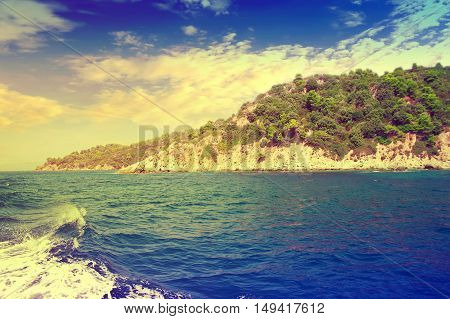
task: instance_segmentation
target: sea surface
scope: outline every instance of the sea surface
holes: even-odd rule
[[[415,172],[236,173],[194,173],[121,175],[110,172],[16,172],[0,173],[0,298],[298,298],[447,298],[450,294],[450,171],[421,171]]]

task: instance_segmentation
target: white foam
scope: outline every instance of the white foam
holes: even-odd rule
[[[101,298],[105,296],[111,298],[111,290],[116,287],[119,276],[110,272],[105,265],[97,263],[91,260],[68,257],[65,261],[51,253],[52,248],[61,245],[75,249],[79,247],[79,239],[84,233],[86,210],[72,205],[61,205],[40,213],[32,214],[37,219],[30,224],[40,224],[45,226],[37,229],[45,229],[43,234],[39,233],[33,236],[29,233],[24,236],[21,241],[13,240],[0,243],[0,298],[71,298]],[[134,288],[130,286],[130,293],[128,298],[165,298],[160,292],[136,284]],[[56,233],[58,229],[65,225],[74,226],[77,232],[73,237],[65,238],[59,237]]]
[[[156,299],[162,299],[164,298],[163,294],[156,290],[145,287],[141,285],[135,285],[132,287],[130,287],[130,292],[127,298],[134,299],[149,299],[147,298]]]
[[[86,223],[84,217],[87,212],[83,209],[79,209],[72,205],[64,205],[50,210],[54,213],[51,220],[45,220],[50,227],[49,233],[37,238],[27,234],[20,243],[10,241],[0,243],[0,298],[101,298],[114,287],[115,277],[102,265],[104,276],[92,268],[92,261],[71,259],[67,262],[61,262],[59,258],[52,255],[50,251],[55,245],[60,244],[59,240],[52,231],[66,224],[75,224],[81,233]],[[72,239],[74,248],[79,245],[77,237]]]

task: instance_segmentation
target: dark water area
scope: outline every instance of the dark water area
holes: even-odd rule
[[[155,291],[166,297],[219,298],[447,298],[450,294],[450,171],[420,171],[414,172],[235,173],[190,173],[135,175],[122,175],[106,172],[52,172],[0,173],[0,286],[0,298],[35,297],[51,298],[66,297],[106,298],[149,297]],[[58,284],[62,277],[71,291],[62,291]]]

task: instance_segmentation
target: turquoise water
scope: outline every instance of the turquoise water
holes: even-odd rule
[[[443,298],[450,295],[450,241],[449,196],[450,172],[424,172],[395,173],[353,172],[299,174],[289,173],[191,173],[144,175],[122,175],[96,172],[0,173],[0,298],[135,298],[140,297],[203,298]]]

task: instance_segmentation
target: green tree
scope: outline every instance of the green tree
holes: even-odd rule
[[[364,137],[360,129],[355,129],[351,131],[349,139],[350,143],[353,148],[357,148],[363,145],[364,143]]]
[[[312,78],[309,78],[306,83],[305,87],[308,92],[313,90],[317,90],[319,87],[319,85],[316,79]]]
[[[306,102],[306,108],[308,108],[310,110],[320,110],[320,109],[322,105],[322,100],[320,95],[315,91],[310,91],[307,93]]]
[[[433,131],[434,127],[432,120],[429,114],[425,112],[425,113],[420,114],[420,115],[418,118],[417,123],[415,127],[415,131],[423,133],[429,133]]]
[[[442,103],[436,95],[432,88],[428,86],[425,86],[422,91],[422,93],[420,99],[423,105],[429,110],[435,112],[433,111],[437,111],[442,108]]]
[[[294,83],[297,88],[297,89],[302,90],[305,88],[306,82],[303,78],[301,74],[297,74],[294,80]]]

